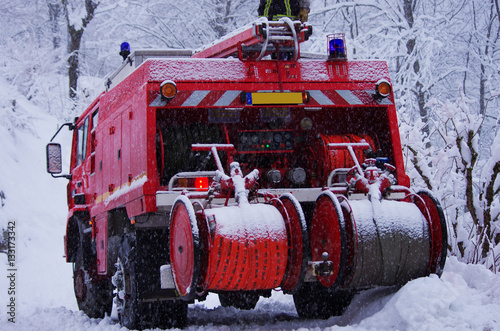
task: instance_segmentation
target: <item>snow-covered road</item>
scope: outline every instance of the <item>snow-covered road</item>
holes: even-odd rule
[[[398,290],[394,288],[380,288],[367,291],[357,295],[343,316],[331,318],[327,320],[302,320],[298,318],[294,308],[292,297],[276,292],[268,299],[261,298],[255,310],[249,311],[220,307],[216,295],[210,295],[207,301],[190,306],[188,330],[231,330],[238,329],[261,330],[296,330],[303,329],[334,330],[338,329],[355,330],[500,330],[500,275],[495,275],[481,266],[467,265],[459,262],[454,258],[450,258],[441,279],[435,276],[415,280]],[[1,330],[123,330],[118,324],[110,318],[101,319],[90,319],[72,307],[49,305],[45,302],[32,301],[29,306],[19,308],[15,324],[7,323],[4,315],[0,324]],[[68,299],[73,294],[68,292]]]

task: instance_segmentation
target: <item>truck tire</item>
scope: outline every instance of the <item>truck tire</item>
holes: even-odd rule
[[[113,284],[116,288],[116,295],[115,299],[119,320],[121,325],[130,329],[163,328],[181,328],[185,326],[187,322],[187,312],[188,304],[181,300],[175,300],[148,302],[141,302],[138,280],[136,273],[140,265],[140,257],[135,247],[135,235],[125,235],[120,246],[116,266],[116,272],[113,278]]]
[[[254,309],[260,297],[259,294],[252,292],[238,292],[222,292],[218,293],[219,298],[220,302],[223,307],[234,307],[239,309],[248,310]]]
[[[81,244],[77,250],[76,259],[73,265],[73,274],[75,295],[79,309],[92,318],[103,318],[106,314],[110,316],[112,305],[112,299],[113,297],[111,281],[108,279],[96,280],[97,272],[95,262],[86,267],[84,261],[85,260],[84,251]]]
[[[297,313],[302,318],[312,319],[316,318],[323,319],[327,319],[333,316],[338,316],[342,315],[351,302],[355,292],[348,290],[339,289],[334,291],[328,290],[319,284],[305,283],[293,297]]]

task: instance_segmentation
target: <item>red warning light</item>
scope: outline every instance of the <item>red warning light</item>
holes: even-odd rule
[[[195,180],[195,187],[197,191],[207,191],[209,186],[209,182],[207,177],[197,177]]]

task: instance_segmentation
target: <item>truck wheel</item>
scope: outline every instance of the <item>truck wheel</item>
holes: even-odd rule
[[[326,290],[323,286],[316,284],[305,283],[298,292],[293,295],[295,306],[299,317],[311,319],[314,318],[327,319],[333,316],[338,316],[342,315],[351,302],[355,292],[341,289],[333,291]]]
[[[338,290],[333,293],[329,293],[328,303],[331,314],[331,316],[341,316],[349,306],[353,298],[356,293],[354,291],[346,290]]]
[[[187,321],[187,312],[188,304],[182,300],[170,301],[142,302],[140,297],[138,280],[136,274],[140,265],[137,252],[135,248],[135,236],[125,235],[122,240],[122,243],[119,249],[115,274],[112,278],[113,285],[115,286],[115,301],[117,308],[118,315],[121,325],[130,329],[161,328],[181,328],[185,326]]]
[[[79,309],[92,318],[103,318],[106,314],[110,316],[112,305],[112,300],[113,296],[111,280],[107,279],[96,281],[97,272],[95,263],[89,264],[91,265],[85,268],[84,261],[84,256],[83,249],[80,245],[77,252],[76,259],[73,265],[74,291]]]
[[[220,302],[223,307],[234,307],[239,309],[248,310],[254,309],[260,297],[259,294],[251,292],[222,292],[218,294]]]

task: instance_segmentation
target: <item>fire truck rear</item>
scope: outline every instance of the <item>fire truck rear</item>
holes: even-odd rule
[[[181,50],[133,52],[107,81],[105,91],[72,123],[65,123],[73,132],[70,173],[61,176],[61,146],[52,142],[47,146],[48,170],[55,177],[68,177],[67,197],[69,210],[65,240],[66,261],[74,264],[74,289],[79,308],[91,317],[104,317],[114,306],[121,323],[128,328],[179,327],[186,325],[188,304],[205,298],[209,292],[217,293],[222,305],[252,310],[261,296],[268,297],[275,288],[292,295],[300,318],[326,318],[342,313],[356,293],[370,287],[402,285],[414,278],[441,273],[446,259],[447,233],[443,210],[429,191],[412,191],[404,167],[394,98],[385,61],[348,61],[343,34],[328,36],[328,56],[312,58],[300,53],[299,46],[312,32],[311,27],[285,18],[278,22],[258,21],[246,30],[240,30],[197,53]]]

